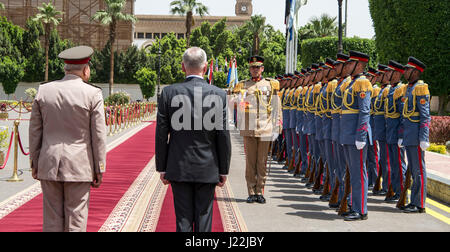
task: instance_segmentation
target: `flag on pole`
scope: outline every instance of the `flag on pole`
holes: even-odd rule
[[[235,81],[234,86],[239,82],[238,73],[238,68],[236,59],[234,60],[235,62]]]
[[[213,83],[213,73],[214,59],[211,59],[211,62],[208,73],[209,84],[212,85]]]

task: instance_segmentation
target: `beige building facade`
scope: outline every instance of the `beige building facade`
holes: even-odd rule
[[[135,25],[134,35],[134,44],[140,48],[145,48],[149,46],[157,39],[165,36],[170,33],[174,33],[179,38],[185,38],[186,31],[185,18],[184,16],[176,15],[137,15],[138,21]],[[252,0],[236,0],[235,7],[235,12],[236,16],[206,16],[202,17],[198,16],[194,16],[195,24],[193,29],[199,26],[206,21],[212,25],[226,17],[228,27],[242,26],[246,21],[250,20],[253,10]]]

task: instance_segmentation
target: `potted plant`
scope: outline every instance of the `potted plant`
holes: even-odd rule
[[[8,118],[7,105],[7,104],[3,102],[3,103],[0,104],[0,119],[6,119]]]

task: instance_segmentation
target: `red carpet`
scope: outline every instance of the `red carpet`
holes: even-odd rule
[[[176,232],[176,221],[174,205],[173,198],[173,194],[170,186],[169,186],[162,206],[158,224],[157,225],[155,232]],[[212,232],[224,232],[224,228],[216,199],[215,201],[214,199],[213,210]]]
[[[91,232],[98,231],[118,202],[142,170],[152,158],[154,155],[156,122],[140,131],[130,138],[112,150],[107,153],[107,170],[103,179],[103,183],[99,189],[92,189],[91,193],[88,224],[87,230]],[[0,220],[0,232],[38,232],[42,231],[42,194],[40,194]]]

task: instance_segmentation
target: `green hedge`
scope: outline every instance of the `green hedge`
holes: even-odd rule
[[[309,67],[313,63],[324,62],[325,58],[330,57],[328,58],[336,59],[336,55],[338,52],[338,37],[325,37],[323,38],[318,38],[303,40],[301,43],[300,55],[303,68]],[[376,66],[378,62],[375,44],[375,41],[371,39],[351,38],[343,38],[343,49],[344,53],[348,53],[349,50],[354,50],[362,52],[368,54],[370,57],[369,66]]]
[[[448,85],[448,70],[450,66],[450,35],[449,31],[450,27],[449,11],[450,7],[450,1],[446,0],[376,0],[369,0],[369,7],[376,35],[376,46],[380,57],[380,61],[386,64],[388,60],[395,60],[405,65],[409,56],[415,56],[427,65],[427,67],[422,77],[429,85],[432,96],[439,96],[440,102],[439,114],[443,115],[447,104],[449,100],[450,90],[450,85]]]

